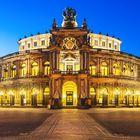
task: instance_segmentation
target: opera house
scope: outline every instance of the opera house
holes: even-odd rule
[[[80,107],[78,108],[95,107],[99,106],[102,107],[138,107],[140,104],[140,58],[121,51],[121,40],[108,35],[96,34],[89,31],[85,18],[81,27],[79,27],[76,21],[76,11],[71,8],[66,8],[63,13],[62,27],[58,27],[55,18],[50,31],[51,32],[42,34],[38,33],[36,36],[31,35],[18,41],[19,47],[19,52],[9,54],[0,58],[0,106],[22,106],[45,107],[49,105],[53,108]]]

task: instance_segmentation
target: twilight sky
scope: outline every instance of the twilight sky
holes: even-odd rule
[[[53,18],[56,18],[58,26],[61,26],[62,20],[62,11],[67,7],[71,7],[76,9],[77,13],[77,22],[80,27],[85,17],[87,19],[88,27],[96,33],[102,32],[102,34],[107,34],[107,33],[111,36],[119,37],[122,41],[121,50],[124,52],[130,53],[136,55],[140,57],[140,0],[0,0],[0,56],[1,56],[18,51],[18,47],[17,42],[19,38],[23,38],[25,35],[28,36],[31,34],[36,35],[38,32],[43,33],[50,30],[52,24]]]

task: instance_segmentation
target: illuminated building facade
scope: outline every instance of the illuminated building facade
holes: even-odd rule
[[[61,27],[57,27],[56,20],[54,20],[50,33],[38,34],[34,36],[26,37],[18,41],[19,47],[19,52],[7,55],[0,58],[0,106],[44,106],[51,105],[52,108],[67,107],[71,107],[108,106],[140,106],[140,58],[120,51],[121,40],[105,35],[92,33],[89,31],[85,18],[82,27],[78,27],[76,20],[76,11],[71,8],[67,8],[63,13],[64,18]]]

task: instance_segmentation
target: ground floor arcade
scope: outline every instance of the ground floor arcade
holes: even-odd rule
[[[34,106],[32,107],[42,106],[46,107],[46,106],[50,105],[53,107],[68,107],[87,106],[92,107],[101,106],[106,107],[111,106],[109,107],[120,106],[133,106],[135,107],[140,106],[140,94],[138,88],[134,86],[128,86],[121,84],[122,85],[107,84],[109,85],[97,83],[87,84],[87,88],[89,88],[85,90],[81,85],[81,91],[79,88],[79,84],[78,84],[74,81],[67,80],[61,85],[61,89],[57,90],[59,86],[54,87],[54,94],[52,94],[53,90],[52,92],[53,87],[50,86],[50,82],[34,83],[23,84],[6,86],[0,88],[0,106]]]

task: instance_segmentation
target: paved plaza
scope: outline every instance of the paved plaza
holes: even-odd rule
[[[19,109],[11,108],[0,108],[0,118],[3,125],[0,125],[1,135],[0,139],[5,140],[42,140],[128,140],[139,140],[140,126],[139,119],[140,121],[140,109],[138,108],[95,108],[87,110],[68,109],[56,110],[49,110],[40,108],[40,109],[23,108]],[[8,124],[9,122],[9,127],[15,129],[14,134],[8,135],[9,131],[6,131],[6,126],[8,129]],[[12,119],[16,124],[16,128],[13,123],[10,123]],[[137,132],[132,131],[132,133],[128,133],[134,128]],[[2,131],[4,125],[6,124],[5,128],[4,128],[6,132]],[[19,127],[23,125],[23,130]],[[7,133],[7,136],[1,133]],[[25,127],[26,125],[31,127]],[[27,120],[24,118],[28,118]],[[13,112],[13,114],[10,113]]]

